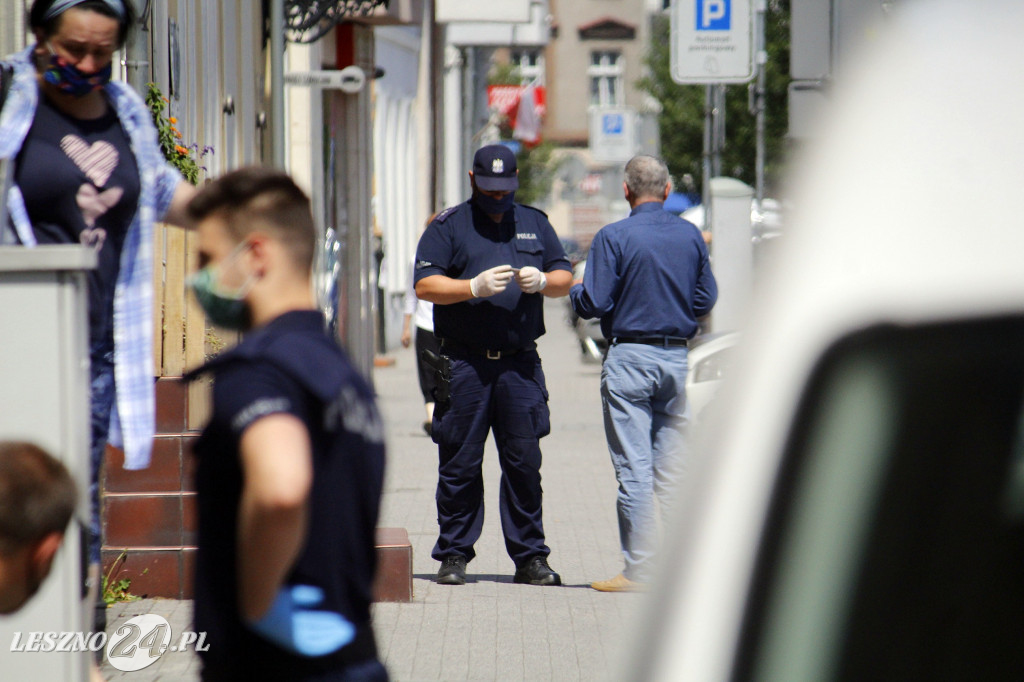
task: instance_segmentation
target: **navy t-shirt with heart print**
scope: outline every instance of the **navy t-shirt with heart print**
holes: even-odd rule
[[[59,111],[41,95],[34,121],[16,161],[15,179],[24,197],[26,207],[38,244],[84,244],[98,250],[98,268],[89,275],[90,348],[111,348],[113,320],[112,310],[114,290],[120,266],[121,253],[127,232],[138,206],[140,178],[129,141],[111,106],[103,117],[89,120],[75,119]]]

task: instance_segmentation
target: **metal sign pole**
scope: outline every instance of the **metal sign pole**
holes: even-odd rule
[[[756,15],[756,36],[757,44],[755,60],[757,73],[756,80],[755,104],[756,146],[755,173],[755,194],[757,206],[760,212],[764,196],[766,107],[765,102],[767,52],[766,39],[766,0],[757,0],[755,9]]]
[[[711,230],[711,203],[710,180],[712,176],[711,168],[712,148],[712,138],[714,99],[714,85],[705,85],[705,94],[704,147],[702,161],[702,204],[704,208],[704,230]]]
[[[271,114],[272,164],[281,169],[286,169],[285,146],[284,59],[285,25],[285,15],[284,0],[271,0],[270,7],[271,91]]]
[[[753,0],[672,0],[670,11],[670,70],[673,81],[680,84],[705,84],[705,117],[702,195],[705,229],[712,229],[712,212],[710,192],[710,178],[721,173],[721,150],[724,145],[725,127],[725,84],[747,83],[755,76],[753,55],[754,25]],[[763,6],[765,0],[756,0]]]

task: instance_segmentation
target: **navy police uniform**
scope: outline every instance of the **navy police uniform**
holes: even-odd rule
[[[384,456],[383,430],[371,390],[354,369],[341,349],[324,331],[323,315],[317,311],[295,311],[284,314],[249,335],[238,345],[190,375],[190,379],[208,371],[214,378],[212,417],[194,447],[199,460],[196,476],[199,508],[198,550],[195,580],[195,630],[207,632],[208,651],[202,653],[205,679],[345,679],[356,671],[367,671],[360,679],[386,679],[386,673],[377,659],[369,613],[376,560],[374,536],[383,482]],[[241,622],[237,597],[237,519],[243,479],[238,443],[246,428],[261,417],[277,413],[292,414],[308,427],[313,453],[313,481],[310,497],[307,536],[300,557],[286,579],[286,585],[311,585],[322,589],[324,597],[316,609],[335,612],[355,626],[354,640],[334,653],[312,658],[292,653],[259,636]]]
[[[549,433],[548,394],[535,340],[545,332],[542,295],[523,293],[513,280],[502,293],[452,304],[433,306],[435,334],[441,341],[443,353],[451,360],[450,399],[439,403],[434,412],[432,438],[439,446],[439,479],[436,497],[440,534],[431,556],[438,561],[456,554],[471,560],[483,524],[483,480],[481,471],[484,446],[489,430],[494,432],[502,473],[500,487],[500,515],[508,553],[519,569],[533,557],[548,557],[542,522],[541,453],[538,440]],[[572,269],[563,249],[544,212],[516,203],[497,224],[470,200],[440,213],[429,225],[418,244],[415,281],[434,275],[467,280],[492,267],[509,263],[514,269],[532,265],[542,272]]]

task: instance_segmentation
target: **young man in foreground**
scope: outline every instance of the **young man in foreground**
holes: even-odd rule
[[[208,633],[209,650],[203,653],[203,679],[387,680],[387,673],[377,658],[369,611],[375,564],[374,535],[383,480],[384,448],[382,427],[371,391],[324,329],[324,320],[313,299],[310,278],[316,238],[309,200],[287,175],[272,169],[246,168],[228,174],[204,188],[188,207],[198,226],[201,269],[190,282],[212,324],[247,331],[243,341],[192,374],[211,373],[214,379],[212,416],[195,447],[198,458],[199,540],[195,586],[195,627]]]

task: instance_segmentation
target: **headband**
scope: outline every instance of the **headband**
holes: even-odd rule
[[[86,1],[87,0],[56,0],[43,15],[43,22],[47,21],[65,12],[65,11]],[[121,22],[124,22],[126,18],[126,10],[122,0],[101,0],[105,5],[115,13]]]

